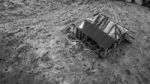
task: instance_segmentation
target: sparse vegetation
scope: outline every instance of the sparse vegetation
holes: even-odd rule
[[[122,2],[101,0],[102,1],[96,0],[37,0],[0,0],[0,51],[0,84],[149,84],[150,82],[149,78],[150,78],[150,27],[150,11],[140,6]],[[72,23],[79,23],[87,17],[92,15],[98,11],[108,16],[116,22],[129,29],[136,38],[132,44],[126,44],[122,43],[115,51],[111,53],[104,59],[102,59],[96,54],[85,46],[79,43],[75,43],[68,40],[64,31],[66,27]]]

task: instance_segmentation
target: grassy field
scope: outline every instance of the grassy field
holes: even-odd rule
[[[0,6],[0,69],[0,84],[149,84],[150,82],[150,43],[150,14],[149,9],[136,5],[128,3],[120,2],[107,2],[103,1],[99,2],[91,2],[88,0],[83,0],[80,2],[75,2],[73,3],[66,0],[59,1],[59,0],[54,1],[50,0],[32,0],[21,2],[17,1],[12,3],[13,2],[6,2],[7,0],[2,4]],[[107,58],[102,59],[97,55],[90,50],[86,50],[86,48],[82,46],[76,45],[66,39],[66,35],[62,32],[69,24],[73,23],[77,23],[92,15],[97,12],[100,12],[110,17],[114,21],[129,29],[131,34],[136,38],[131,44],[122,44],[116,48],[114,52],[109,54]]]

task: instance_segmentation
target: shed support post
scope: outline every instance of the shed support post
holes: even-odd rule
[[[106,57],[108,50],[109,49],[105,49],[104,54],[105,58]]]

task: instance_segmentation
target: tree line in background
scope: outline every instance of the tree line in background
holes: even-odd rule
[[[138,4],[146,7],[150,8],[150,0],[56,0],[59,1],[66,3],[78,2],[85,3],[90,3],[96,1],[106,2],[109,1],[122,1],[132,3]]]
[[[123,1],[133,3],[137,4],[148,7],[150,8],[150,0],[112,0],[115,1]]]
[[[11,9],[19,6],[26,5],[31,5],[35,3],[44,3],[42,2],[48,3],[50,1],[59,2],[70,5],[71,4],[75,2],[77,2],[81,4],[87,4],[92,3],[96,1],[102,2],[113,1],[122,1],[132,3],[138,4],[146,7],[150,8],[150,0],[0,0],[0,10],[4,10],[5,8],[7,11],[8,8],[12,8]]]

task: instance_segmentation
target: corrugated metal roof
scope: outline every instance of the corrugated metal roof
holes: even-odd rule
[[[83,29],[81,29],[81,31],[93,40],[101,47],[105,49],[110,48],[108,47],[112,47],[111,46],[116,40],[112,38],[107,34],[102,31],[103,30],[97,29],[99,28],[89,22],[85,20],[84,23]]]
[[[110,20],[110,18],[105,16],[101,14],[97,15],[91,18],[89,18],[83,21],[79,27],[80,30],[86,35],[92,39],[99,44],[100,47],[102,47],[106,49],[110,47],[115,41],[119,39],[121,35],[128,31],[127,29],[122,27],[122,26],[119,25],[114,23],[114,22]],[[89,21],[90,20],[92,21]]]

